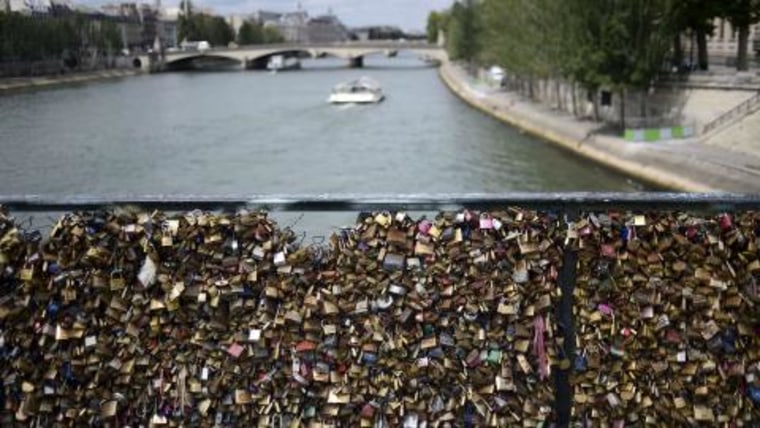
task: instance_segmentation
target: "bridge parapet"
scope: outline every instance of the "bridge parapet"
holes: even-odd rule
[[[374,54],[385,54],[389,52],[408,51],[416,52],[423,56],[443,61],[447,59],[447,53],[440,46],[425,43],[355,42],[348,43],[330,43],[296,44],[291,43],[239,46],[235,48],[223,47],[200,50],[187,50],[165,53],[163,57],[163,63],[168,64],[193,58],[212,57],[225,58],[237,61],[244,64],[274,55],[284,53],[298,52],[305,53],[313,57],[318,57],[324,54],[349,60],[353,63],[360,62],[359,58]],[[136,57],[144,70],[148,70],[151,62],[147,54]]]

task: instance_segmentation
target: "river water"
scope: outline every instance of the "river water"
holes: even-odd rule
[[[0,97],[0,181],[3,194],[122,194],[424,193],[534,191],[628,191],[640,188],[636,183],[573,156],[549,144],[527,136],[468,107],[448,91],[433,68],[427,67],[410,54],[394,58],[366,57],[364,69],[348,69],[340,59],[305,60],[303,70],[276,74],[252,71],[163,73]],[[388,99],[379,105],[338,107],[325,103],[332,85],[364,75],[374,78],[382,84]]]

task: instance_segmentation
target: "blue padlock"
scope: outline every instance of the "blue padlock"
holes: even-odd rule
[[[760,387],[757,386],[753,384],[749,384],[749,395],[752,400],[756,404],[760,404]]]
[[[474,411],[473,407],[474,407],[469,401],[465,407],[464,418],[464,427],[469,428],[475,427],[474,426]]]
[[[736,338],[735,334],[733,330],[727,330],[721,335],[721,339],[723,346],[724,352],[731,354],[736,352]]]
[[[242,292],[240,293],[240,297],[245,298],[254,298],[256,295],[251,287],[247,285],[246,284],[243,288]]]
[[[364,353],[362,356],[362,362],[366,364],[371,365],[375,364],[377,361],[377,355],[372,353]]]
[[[577,354],[575,358],[574,365],[574,369],[579,372],[583,372],[587,370],[587,360],[585,356],[581,354]]]
[[[51,274],[56,275],[61,274],[62,270],[58,264],[54,262],[52,262],[48,264],[48,272]]]
[[[76,379],[73,373],[73,371],[70,363],[66,361],[63,365],[63,376],[65,380],[69,383],[76,383]]]
[[[468,224],[462,228],[462,233],[464,241],[465,240],[469,240],[471,235],[471,229]]]
[[[627,242],[629,230],[628,229],[626,226],[623,226],[620,230],[620,236],[624,242]]]
[[[60,309],[60,305],[54,300],[48,304],[47,311],[47,315],[52,318],[56,317]]]

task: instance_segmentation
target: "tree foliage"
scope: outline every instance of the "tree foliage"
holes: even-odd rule
[[[428,20],[429,37],[440,28],[446,34],[449,58],[488,65],[500,65],[506,69],[510,79],[517,81],[519,88],[527,87],[531,91],[536,80],[572,81],[595,95],[601,88],[616,91],[622,98],[628,90],[648,90],[662,72],[669,72],[674,56],[672,50],[682,33],[697,34],[706,49],[700,57],[703,68],[707,68],[706,39],[712,32],[713,18],[732,12],[728,17],[738,24],[748,25],[760,19],[759,0],[487,0],[473,1],[459,0],[447,12],[431,13]],[[448,14],[449,19],[443,23],[442,14]]]
[[[480,52],[481,42],[481,34],[480,11],[481,3],[474,0],[465,0],[462,2],[455,2],[451,9],[447,25],[447,49],[452,59],[460,59],[470,63],[477,58]]]
[[[235,39],[235,34],[232,28],[223,17],[194,12],[192,3],[188,0],[183,0],[180,4],[180,11],[183,13],[179,16],[178,23],[178,35],[180,40],[195,41],[206,41],[214,46],[226,46]],[[188,13],[184,14],[185,1],[187,1],[187,7]]]
[[[281,43],[285,41],[285,39],[277,28],[270,26],[263,26],[256,21],[245,21],[238,30],[237,43],[241,45],[264,44]]]
[[[0,13],[0,60],[31,61],[47,59],[59,59],[65,57],[78,56],[85,51],[115,52],[122,46],[121,34],[115,22],[104,20],[94,20],[78,13],[69,13],[62,16],[54,16],[41,18],[15,13]]]
[[[436,11],[431,11],[428,17],[427,26],[426,28],[427,40],[430,43],[435,43],[438,41],[439,31],[444,29],[445,23],[445,13]]]

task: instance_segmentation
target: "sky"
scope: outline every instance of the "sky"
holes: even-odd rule
[[[431,10],[441,10],[450,6],[454,0],[301,0],[300,4],[311,16],[325,14],[331,7],[333,12],[346,26],[353,27],[371,25],[395,25],[407,31],[423,31],[426,25],[427,17]],[[193,3],[203,7],[210,7],[217,13],[225,15],[235,13],[245,14],[259,10],[278,11],[282,12],[297,10],[299,0],[193,0]],[[178,5],[180,0],[162,0],[162,5],[169,7]]]

